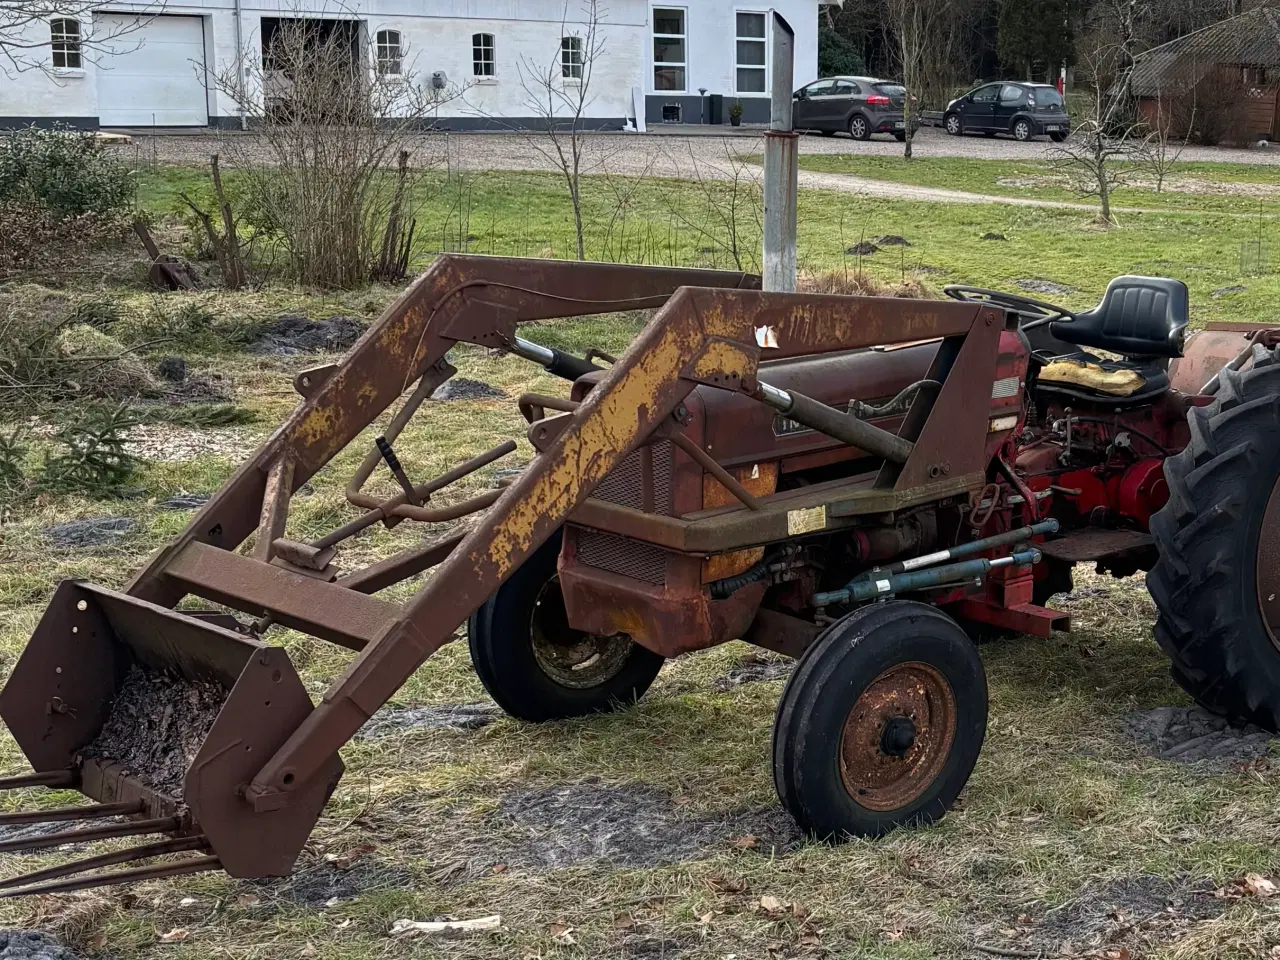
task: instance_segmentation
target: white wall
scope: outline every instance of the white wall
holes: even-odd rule
[[[433,0],[429,6],[421,0],[369,0],[355,7],[371,38],[382,27],[401,30],[410,68],[424,79],[434,70],[445,70],[451,83],[472,83],[471,34],[484,31],[495,35],[496,79],[471,86],[464,97],[441,106],[440,116],[478,120],[484,117],[533,117],[520,77],[521,61],[543,68],[557,60],[563,30],[584,30],[580,0]],[[605,49],[591,81],[588,117],[621,118],[632,114],[631,90],[635,85],[651,95],[667,93],[653,90],[652,7],[666,5],[645,0],[604,0],[605,17],[600,27]],[[737,10],[767,11],[768,6],[743,0],[684,0],[687,16],[688,50],[687,95],[696,97],[698,88],[734,97],[734,15]],[[87,49],[81,73],[58,75],[47,69],[0,75],[0,123],[6,118],[94,118],[98,116],[96,63]],[[189,3],[166,3],[165,13],[204,15],[210,116],[229,122],[238,114],[233,98],[216,90],[215,75],[229,75],[235,70],[237,42],[233,0],[199,0]],[[301,9],[311,16],[353,18],[344,8],[300,0],[243,0],[240,33],[253,73],[261,63],[260,28],[263,16],[298,16]],[[796,86],[817,77],[817,0],[772,0],[796,31]],[[47,26],[32,25],[29,37],[47,43]],[[153,6],[119,3],[112,10],[155,11]],[[32,52],[48,64],[48,46]],[[81,26],[89,38],[91,24]]]

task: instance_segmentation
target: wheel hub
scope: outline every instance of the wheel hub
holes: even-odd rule
[[[1256,583],[1259,607],[1263,621],[1273,643],[1280,649],[1280,482],[1276,482],[1265,510],[1261,528],[1258,532],[1258,541],[1256,561]]]
[[[866,687],[849,712],[842,732],[840,750],[840,773],[846,788],[859,804],[871,810],[888,811],[903,808],[923,794],[942,771],[956,735],[957,715],[955,697],[950,685],[938,670],[922,662],[907,662],[887,668]]]
[[[531,625],[531,639],[534,658],[545,674],[561,686],[577,689],[584,689],[600,685],[615,677],[627,661],[633,645],[631,638],[621,633],[606,637],[596,636],[572,629],[568,623],[558,578],[553,578],[540,591],[534,606]]]

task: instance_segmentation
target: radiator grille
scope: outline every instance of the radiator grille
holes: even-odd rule
[[[632,452],[612,471],[597,486],[592,496],[605,501],[637,510],[644,510],[643,493],[644,484],[642,462],[645,452],[643,448]],[[661,515],[670,515],[672,511],[671,492],[673,445],[670,440],[652,444],[648,449],[652,458],[653,490],[653,502],[654,512]]]
[[[662,586],[665,579],[665,552],[659,548],[620,537],[590,530],[579,530],[577,537],[577,559],[579,563],[655,585]]]

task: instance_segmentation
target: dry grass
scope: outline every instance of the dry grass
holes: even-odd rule
[[[835,847],[798,841],[777,809],[768,764],[770,727],[782,680],[717,685],[751,651],[736,643],[670,663],[641,703],[616,715],[539,726],[501,718],[475,731],[423,730],[353,741],[343,753],[349,769],[291,883],[250,884],[217,875],[0,905],[0,923],[53,930],[81,951],[120,958],[502,958],[889,958],[976,957],[975,944],[1029,955],[1111,958],[1270,958],[1280,941],[1280,912],[1271,900],[1215,898],[1210,892],[1249,871],[1275,874],[1280,816],[1271,766],[1204,771],[1150,757],[1124,732],[1123,717],[1132,711],[1186,702],[1149,635],[1153,610],[1139,580],[1113,581],[1079,571],[1072,633],[1049,640],[1005,639],[983,646],[993,699],[986,749],[959,807],[938,826]],[[159,509],[156,502],[179,492],[212,491],[237,465],[233,456],[212,448],[179,461],[149,460],[137,499],[102,501],[72,497],[36,502],[3,530],[0,553],[0,665],[11,666],[59,580],[78,576],[116,587],[191,515]],[[460,346],[451,357],[461,375],[490,382],[512,399],[432,403],[396,446],[411,475],[422,479],[523,430],[513,399],[523,390],[562,391],[560,383],[516,360]],[[211,344],[187,357],[260,417],[236,431],[247,441],[263,438],[292,405],[291,375],[323,357],[253,357]],[[397,694],[396,705],[445,705],[485,700],[461,642],[434,656]],[[295,501],[289,536],[316,534],[349,517],[340,490],[377,430],[375,424]],[[622,349],[644,319],[628,316],[539,325],[528,336],[557,347]],[[104,550],[54,550],[40,532],[54,522],[119,514],[138,520],[138,532]],[[448,941],[389,939],[392,920],[492,915],[504,917],[500,933]],[[316,696],[352,658],[348,651],[286,631],[275,631]],[[259,293],[236,302],[245,317],[292,312],[373,314],[386,294],[317,302]],[[423,532],[405,524],[354,539],[339,562],[349,568],[414,543]],[[120,300],[121,325],[143,324],[151,301],[139,293]],[[488,470],[444,493],[447,502],[486,487]],[[204,294],[166,299],[166,315],[209,301]],[[4,734],[0,768],[17,772],[22,758]],[[8,857],[4,875],[58,858]],[[522,438],[512,463],[532,456]],[[216,314],[224,319],[235,302],[222,298]],[[346,871],[331,861],[358,856]]]

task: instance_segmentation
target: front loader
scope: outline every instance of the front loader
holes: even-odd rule
[[[221,869],[236,877],[287,876],[344,770],[337,751],[464,622],[475,668],[496,703],[532,722],[608,710],[641,697],[666,658],[738,638],[801,658],[779,704],[773,744],[773,773],[783,805],[816,837],[874,835],[941,817],[969,778],[986,733],[986,680],[971,634],[989,626],[1045,636],[1069,619],[1045,605],[1081,560],[1125,576],[1146,568],[1161,615],[1156,632],[1184,686],[1210,709],[1280,728],[1280,606],[1273,553],[1280,513],[1280,370],[1266,326],[1200,333],[1185,350],[1186,287],[1163,278],[1119,277],[1096,310],[1076,314],[1025,298],[960,287],[942,301],[766,293],[746,274],[446,255],[385,312],[341,363],[298,375],[301,402],[286,422],[122,593],[75,581],[62,583],[0,696],[0,713],[35,770],[0,786],[78,788],[91,804],[0,816],[0,824],[72,823],[69,829],[0,842],[0,852],[135,836],[147,841],[0,882],[6,896]],[[567,395],[520,397],[535,458],[510,482],[461,502],[432,505],[433,494],[516,449],[510,440],[426,483],[414,483],[393,444],[452,370],[445,355],[457,342],[510,351],[572,382]],[[289,537],[290,497],[399,400],[401,404],[345,489],[355,517],[316,540]],[[517,335],[521,322],[644,307],[659,309],[618,360],[573,357]],[[354,650],[350,665],[314,705],[284,651],[266,640],[281,625]],[[342,544],[377,525],[448,523],[472,515],[467,532],[438,535],[362,569],[341,567]],[[403,604],[375,594],[431,569],[425,584]],[[384,499],[362,489],[383,468],[400,489]],[[176,609],[193,597],[215,609]]]

